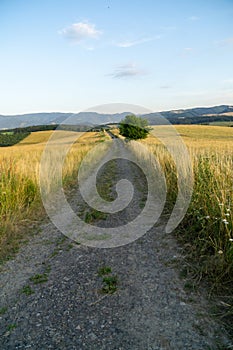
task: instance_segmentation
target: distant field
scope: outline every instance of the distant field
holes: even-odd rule
[[[178,125],[174,126],[188,147],[194,147],[203,148],[207,149],[219,147],[224,148],[233,145],[233,128],[216,126],[202,125]],[[166,130],[170,130],[165,126],[156,126],[155,128],[160,131],[162,137],[166,132]],[[149,137],[145,142],[155,142],[154,137]]]
[[[224,126],[233,127],[233,122],[231,121],[232,122],[228,121],[230,122],[224,121],[226,122],[222,121],[224,122],[219,121],[217,122],[210,122],[209,125],[214,126]]]
[[[2,135],[11,135],[15,134],[11,131],[7,131],[5,132],[1,132]]]
[[[41,144],[41,147],[43,143],[47,142],[50,136],[52,135],[53,131],[37,131],[39,132],[34,132],[30,134],[27,138],[21,141],[19,145],[26,145]]]
[[[212,114],[205,114],[202,116],[233,116],[233,112],[224,112],[226,113]]]

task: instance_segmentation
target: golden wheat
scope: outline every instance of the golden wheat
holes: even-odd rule
[[[191,125],[180,125],[175,127],[182,138],[189,151],[193,166],[194,180],[194,186],[192,200],[185,218],[176,232],[180,232],[180,237],[190,244],[191,253],[195,256],[196,259],[201,259],[201,268],[202,272],[214,277],[217,282],[221,282],[228,283],[233,269],[233,157],[233,128],[226,127]],[[151,134],[148,139],[140,141],[148,146],[150,150],[154,152],[166,175],[168,190],[168,195],[177,192],[175,177],[176,173],[175,165],[171,158],[171,156],[161,141],[156,138]],[[157,131],[161,139],[166,138],[168,134],[169,127],[165,126],[157,126]]]
[[[32,221],[41,216],[41,211],[42,205],[40,196],[39,179],[39,173],[41,157],[47,142],[53,133],[53,131],[46,131],[42,132],[34,132],[25,139],[15,146],[0,148],[0,260],[7,257],[17,245],[18,238],[22,236],[20,226],[25,219],[32,218]],[[71,144],[71,146],[63,167],[63,180],[65,185],[69,184],[77,174],[79,165],[86,154],[98,142],[109,138],[105,133],[88,132],[84,134],[64,131],[56,131],[59,135],[59,142]],[[52,146],[60,151],[60,148],[55,142]],[[74,135],[77,140],[73,145]]]

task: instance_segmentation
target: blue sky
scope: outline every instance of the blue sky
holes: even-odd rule
[[[118,103],[138,104],[155,111],[201,106],[224,104],[233,104],[233,0],[145,0],[141,1],[103,0],[0,0],[0,114],[15,114],[48,111],[57,111],[78,112],[99,104]]]

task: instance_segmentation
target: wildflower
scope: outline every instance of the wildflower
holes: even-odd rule
[[[230,214],[229,213],[225,213],[225,216],[230,216]]]
[[[230,209],[228,208],[225,210],[228,212],[230,212]]]
[[[225,219],[223,219],[222,222],[227,225],[230,223]]]
[[[232,242],[233,242],[233,238],[230,238],[229,241]]]
[[[210,216],[206,216],[206,219],[210,219]]]
[[[224,251],[220,250],[219,249],[218,254],[223,254],[223,252]]]

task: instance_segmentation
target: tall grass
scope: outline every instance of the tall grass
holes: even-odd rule
[[[201,276],[206,275],[211,279],[215,287],[232,283],[233,265],[233,176],[232,172],[233,166],[233,155],[225,151],[213,153],[208,152],[199,154],[196,150],[193,155],[193,163],[195,182],[192,200],[187,214],[180,228],[179,234],[188,242],[191,244],[189,251],[192,256],[198,258],[199,272]]]
[[[187,254],[196,264],[196,278],[200,279],[205,276],[211,280],[212,286],[214,288],[230,287],[232,283],[233,271],[233,158],[233,128],[227,127],[191,126],[177,126],[176,128],[181,135],[189,150],[193,165],[194,179],[194,186],[192,198],[187,214],[176,231],[177,236],[185,245]],[[170,156],[164,146],[155,138],[151,136],[146,140],[142,141],[152,149],[164,170],[167,181],[168,191],[173,194],[172,199],[176,195],[177,187],[174,178],[176,175],[176,170]],[[163,127],[159,127],[161,132],[161,138],[165,133]]]
[[[184,243],[189,254],[199,265],[199,276],[208,276],[217,285],[229,285],[233,271],[233,171],[233,128],[223,127],[195,126],[177,126],[177,130],[181,135],[189,150],[192,161],[195,181],[192,199],[186,216],[176,231],[178,236]],[[18,240],[24,236],[25,222],[30,223],[41,219],[43,212],[39,188],[39,166],[42,152],[52,131],[33,133],[19,144],[9,148],[0,148],[0,259],[5,258],[18,246]],[[87,133],[74,144],[69,153],[63,168],[63,182],[66,187],[72,184],[77,174],[79,165],[84,156],[96,143],[104,140],[105,136],[99,133]],[[173,160],[162,143],[151,135],[148,139],[142,141],[154,152],[166,176],[169,203],[172,207],[175,201],[177,193],[176,168]],[[163,132],[166,126],[158,126],[157,130],[161,130],[161,137],[168,134]],[[63,142],[70,142],[67,132]]]
[[[21,239],[24,239],[26,233],[33,224],[45,217],[40,195],[39,182],[39,168],[42,153],[48,140],[53,131],[46,131],[44,132],[35,132],[18,144],[11,147],[0,148],[0,261],[4,260],[12,255],[13,252],[17,251]],[[75,181],[79,165],[86,154],[96,143],[100,141],[100,137],[99,133],[89,132],[80,137],[70,150],[63,168],[63,182],[66,187]],[[66,137],[62,142],[70,142],[73,136],[70,132],[70,139],[65,132]],[[62,134],[62,130],[57,132]],[[102,134],[101,138],[105,137]]]

